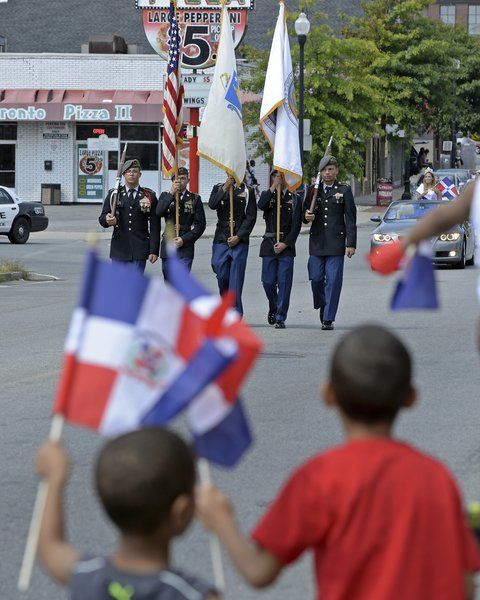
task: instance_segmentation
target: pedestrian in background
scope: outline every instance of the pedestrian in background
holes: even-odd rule
[[[254,530],[249,541],[243,534],[236,522],[231,502],[211,485],[201,487],[197,499],[197,512],[204,525],[219,536],[239,573],[254,587],[265,587],[274,582],[284,568],[298,559],[307,550],[313,551],[317,592],[316,597],[323,600],[427,600],[474,600],[473,574],[480,570],[480,554],[472,533],[467,526],[458,489],[450,473],[441,463],[406,443],[393,439],[392,430],[399,411],[414,406],[417,396],[412,380],[411,358],[403,343],[389,331],[379,326],[363,326],[347,334],[336,347],[330,365],[329,379],[322,388],[323,401],[338,412],[345,433],[345,443],[316,455],[293,473]]]
[[[244,183],[237,187],[234,177],[229,174],[225,183],[215,185],[211,193],[209,201],[209,207],[217,212],[217,223],[212,248],[212,255],[211,266],[216,275],[220,294],[222,295],[229,289],[235,292],[235,307],[239,313],[243,315],[242,293],[249,248],[249,238],[255,224],[257,215],[257,208],[253,189]],[[230,213],[230,189],[233,189],[233,214]],[[231,223],[233,227],[233,233],[231,229]]]
[[[172,177],[172,185],[170,191],[161,193],[158,201],[156,213],[159,218],[164,218],[165,226],[160,251],[160,255],[162,259],[162,271],[166,281],[168,277],[167,242],[171,239],[176,249],[178,257],[190,272],[194,258],[195,244],[205,231],[206,225],[206,219],[203,204],[200,196],[188,190],[189,170],[182,166],[178,170],[178,178]],[[176,196],[177,192],[179,196],[179,226],[178,237],[176,233]]]
[[[135,264],[143,273],[145,269],[147,258],[153,265],[158,259],[160,243],[160,219],[156,216],[157,199],[153,190],[140,186],[141,166],[137,158],[125,162],[122,173],[126,184],[119,187],[115,215],[111,214],[111,197],[114,189],[110,189],[105,200],[99,220],[100,225],[105,228],[113,227],[110,251],[110,258],[114,261]]]
[[[260,257],[262,257],[262,282],[269,304],[267,322],[277,329],[284,329],[289,307],[291,290],[293,281],[294,259],[296,255],[295,244],[301,228],[302,216],[302,198],[287,189],[285,179],[279,171],[275,170],[270,174],[273,178],[271,187],[267,190],[263,191],[258,202],[258,208],[263,211],[266,229],[260,248]],[[277,241],[278,197],[280,189],[280,239]]]
[[[334,156],[326,156],[321,161],[319,167],[321,177],[315,206],[310,206],[316,189],[312,185],[307,192],[304,203],[304,223],[311,223],[309,251],[308,271],[312,289],[314,308],[319,310],[323,330],[333,330],[343,282],[344,259],[346,254],[349,259],[355,255],[357,234],[356,219],[356,208],[352,191],[349,185],[337,181],[338,171],[338,162]]]

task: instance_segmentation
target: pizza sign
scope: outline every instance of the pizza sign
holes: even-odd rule
[[[177,0],[177,5],[181,42],[181,67],[191,69],[200,69],[210,67],[215,63],[220,35],[221,0]],[[170,3],[168,0],[137,0],[137,7],[142,9],[144,29],[148,40],[155,51],[164,59],[168,61],[169,41],[169,24],[168,20]],[[228,12],[232,29],[235,48],[239,45],[246,31],[247,19],[247,11],[253,9],[253,0],[227,0]]]

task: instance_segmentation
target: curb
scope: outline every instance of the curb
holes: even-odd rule
[[[5,273],[0,273],[0,283],[3,283],[11,281],[31,281],[35,282],[48,281],[59,281],[58,277],[51,275],[32,272],[9,272]]]

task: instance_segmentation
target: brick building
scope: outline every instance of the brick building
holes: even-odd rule
[[[454,25],[464,25],[469,33],[473,35],[480,35],[480,3],[475,1],[471,2],[465,2],[461,0],[460,1],[440,2],[436,2],[428,7],[427,12],[429,17],[440,20],[447,24]]]

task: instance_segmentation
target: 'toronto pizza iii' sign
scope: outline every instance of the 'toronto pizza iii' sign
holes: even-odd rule
[[[206,68],[213,65],[216,59],[220,30],[221,0],[178,0],[177,4],[182,45],[181,65],[183,68],[196,69]],[[144,29],[148,40],[155,51],[164,59],[168,59],[168,31],[169,27],[168,18],[170,2],[166,0],[137,0],[137,7],[142,9]],[[239,45],[245,33],[247,22],[247,12],[254,7],[254,0],[231,0],[227,3],[229,16],[233,34],[235,48]]]

